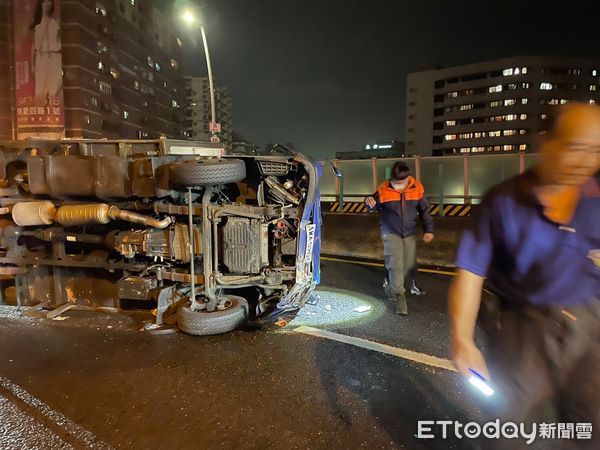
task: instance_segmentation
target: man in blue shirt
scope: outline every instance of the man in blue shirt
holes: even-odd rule
[[[449,295],[451,326],[452,359],[458,370],[469,377],[471,368],[490,380],[498,392],[496,404],[499,416],[516,422],[531,419],[536,407],[546,401],[553,401],[558,410],[561,422],[594,424],[593,445],[597,445],[600,433],[600,186],[597,175],[600,168],[600,106],[584,104],[570,104],[560,110],[551,130],[540,145],[539,163],[535,168],[492,189],[478,207],[471,227],[463,233],[457,257],[457,271]],[[474,333],[485,278],[490,289],[499,301],[499,307],[484,326],[488,339],[487,362],[474,343]]]

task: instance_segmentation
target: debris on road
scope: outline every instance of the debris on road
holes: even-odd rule
[[[327,304],[325,307],[326,312],[327,311],[331,311],[331,305]]]
[[[276,322],[275,321],[275,325],[280,326],[278,327],[283,327],[287,325],[289,323],[286,320],[282,319],[281,319]]]
[[[54,319],[62,314],[67,311],[76,307],[77,305],[73,303],[66,303],[50,311],[46,314],[46,318],[50,319]],[[59,320],[65,320],[63,319],[56,319]]]
[[[369,305],[362,305],[360,306],[355,308],[352,310],[359,313],[363,313],[371,310],[373,308]]]
[[[61,321],[68,319],[68,316],[55,316],[57,317],[52,317],[52,319],[50,320]]]

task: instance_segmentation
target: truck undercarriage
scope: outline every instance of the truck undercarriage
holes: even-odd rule
[[[0,145],[0,276],[15,283],[3,291],[4,297],[19,304],[39,304],[51,309],[67,303],[91,307],[134,308],[156,309],[156,323],[161,326],[175,310],[179,328],[191,334],[213,334],[229,331],[248,319],[299,308],[307,299],[318,280],[318,228],[320,224],[318,192],[318,168],[312,161],[298,154],[245,157],[227,157],[216,145],[163,140],[149,141],[74,141],[16,142]]]

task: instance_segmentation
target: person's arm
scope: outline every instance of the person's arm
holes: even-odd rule
[[[463,269],[458,269],[450,287],[449,298],[449,308],[451,327],[451,338],[452,360],[459,372],[465,375],[470,375],[469,367],[489,379],[489,373],[484,358],[475,344],[474,336],[477,318],[480,306],[483,286],[485,278]]]
[[[434,237],[434,221],[430,213],[430,206],[427,199],[424,194],[423,197],[418,201],[417,206],[417,210],[422,222],[423,229],[424,235],[423,240],[427,243],[431,242]]]
[[[500,240],[499,234],[501,229],[496,213],[500,209],[493,198],[485,198],[478,208],[462,235],[458,250],[456,263],[457,271],[451,285],[448,299],[451,328],[450,332],[452,360],[459,373],[470,376],[469,369],[473,369],[488,379],[489,373],[482,354],[476,346],[474,338],[478,314],[481,302],[483,285],[493,258],[494,248]]]
[[[380,209],[381,205],[379,199],[379,194],[380,193],[376,192],[373,194],[365,198],[365,203],[368,208],[369,208],[369,212],[377,211]]]

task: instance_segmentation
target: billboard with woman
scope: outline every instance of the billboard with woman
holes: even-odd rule
[[[64,137],[64,111],[62,65],[62,52],[60,28],[60,0],[20,0],[14,4],[15,61],[16,91],[17,138],[36,137],[34,136],[56,138]]]

